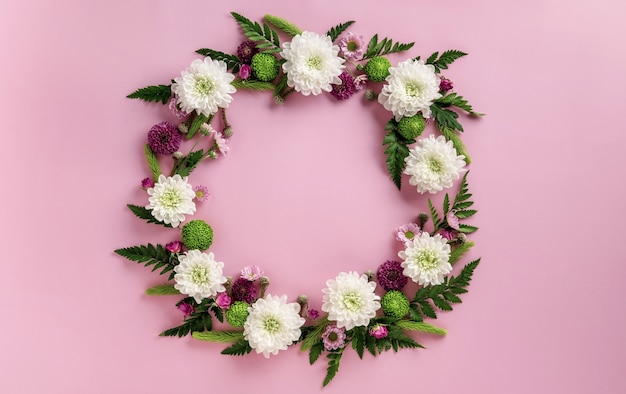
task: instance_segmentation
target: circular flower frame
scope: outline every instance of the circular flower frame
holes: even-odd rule
[[[244,355],[254,351],[268,357],[295,344],[308,353],[311,365],[325,352],[328,364],[324,387],[336,376],[344,350],[352,347],[361,359],[366,351],[374,356],[386,351],[422,347],[409,332],[444,335],[446,330],[426,322],[461,302],[480,259],[467,263],[455,277],[451,275],[454,266],[474,244],[467,237],[478,228],[461,222],[475,214],[467,181],[469,157],[459,135],[463,131],[458,112],[481,117],[454,89],[453,83],[440,72],[466,53],[457,50],[437,51],[424,60],[417,56],[392,65],[386,55],[410,50],[415,43],[401,43],[374,35],[366,44],[362,36],[349,30],[355,21],[338,24],[323,34],[305,31],[282,18],[266,14],[260,24],[233,11],[232,15],[246,37],[233,54],[205,48],[195,51],[204,57],[195,61],[168,85],[146,86],[127,97],[167,105],[180,123],[160,122],[149,129],[144,151],[151,175],[140,182],[147,195],[147,204],[127,206],[138,218],[179,232],[177,239],[164,245],[146,244],[118,249],[114,252],[168,277],[167,282],[145,290],[148,295],[183,295],[176,305],[183,316],[183,324],[160,333],[164,336],[191,336],[198,340],[228,344],[221,354]],[[307,295],[299,295],[289,303],[289,296],[268,294],[269,279],[258,266],[242,267],[238,277],[226,276],[226,264],[209,251],[214,236],[212,226],[200,219],[190,220],[198,203],[205,203],[211,195],[205,186],[188,182],[191,172],[203,161],[225,157],[233,130],[225,114],[238,88],[271,92],[276,104],[282,104],[294,91],[306,96],[328,93],[338,100],[347,100],[361,91],[366,101],[377,102],[393,115],[384,127],[383,145],[389,175],[399,190],[405,174],[418,193],[439,193],[460,179],[460,187],[454,195],[445,194],[440,211],[428,199],[429,213],[421,213],[415,220],[401,225],[392,233],[399,242],[398,261],[391,259],[380,264],[375,272],[342,272],[327,281],[322,293],[321,311],[309,307]],[[161,172],[160,158],[173,157],[174,164],[169,176]],[[420,137],[428,123],[433,124],[439,136]],[[179,151],[183,140],[196,140],[188,154]],[[404,289],[410,279],[417,284],[417,291],[409,296]],[[227,329],[214,330],[213,319],[218,319]]]

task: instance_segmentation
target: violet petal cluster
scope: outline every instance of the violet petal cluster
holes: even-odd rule
[[[379,266],[376,274],[378,282],[386,291],[395,290],[400,290],[408,283],[408,278],[403,273],[403,268],[400,262],[391,260],[388,260]]]
[[[178,150],[181,144],[182,137],[177,127],[170,122],[164,121],[153,126],[148,133],[148,144],[154,153],[168,155],[172,154]]]
[[[243,278],[238,278],[232,285],[231,293],[231,297],[233,301],[243,301],[249,304],[251,304],[255,302],[257,298],[257,290],[253,282]]]
[[[338,100],[344,100],[350,98],[357,90],[355,85],[354,78],[348,72],[344,71],[338,76],[342,82],[341,84],[332,84],[332,89],[330,93],[334,97]]]

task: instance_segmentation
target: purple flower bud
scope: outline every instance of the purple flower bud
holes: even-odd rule
[[[453,89],[453,85],[452,81],[444,77],[441,77],[440,79],[440,83],[439,88],[441,92],[445,93]]]
[[[195,309],[193,306],[185,302],[181,302],[177,307],[184,315],[186,317],[193,313],[194,313]]]
[[[250,76],[251,72],[251,68],[249,65],[245,64],[243,65],[242,65],[239,71],[239,77],[243,80],[247,80]]]
[[[369,334],[370,332],[370,336],[374,336],[376,339],[380,339],[385,338],[388,334],[388,330],[386,326],[382,325],[376,325],[371,328]]]
[[[223,309],[228,309],[230,306],[232,301],[230,297],[225,293],[219,293],[216,298],[216,302],[219,307]]]
[[[144,178],[141,182],[141,187],[145,189],[146,189],[154,187],[154,181],[150,178]]]
[[[172,253],[179,253],[182,251],[183,243],[180,241],[174,241],[169,243],[165,245],[166,250]]]
[[[319,316],[320,315],[318,310],[314,309],[309,309],[308,313],[308,317],[313,320],[317,319]]]

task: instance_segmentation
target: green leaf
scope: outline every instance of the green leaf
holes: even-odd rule
[[[418,343],[413,339],[406,334],[402,329],[394,326],[388,326],[389,331],[388,338],[395,352],[402,348],[423,348],[423,346]]]
[[[436,73],[438,73],[443,69],[447,69],[449,65],[459,58],[467,55],[468,54],[457,50],[448,50],[444,52],[437,59],[438,53],[437,51],[427,59],[426,64],[432,64],[435,68]]]
[[[419,302],[420,307],[423,314],[424,315],[430,318],[436,319],[437,315],[434,309],[428,302],[429,301],[424,300]]]
[[[396,323],[397,327],[404,329],[413,331],[417,331],[439,335],[447,335],[447,330],[432,325],[427,323],[423,323],[406,320],[401,320]]]
[[[450,254],[449,258],[449,262],[452,266],[453,265],[458,261],[460,260],[462,256],[474,246],[474,242],[468,241],[467,241],[462,244],[456,247]]]
[[[280,52],[281,50],[277,33],[264,23],[262,28],[258,22],[252,22],[247,18],[235,12],[231,12],[231,14],[240,26],[245,34],[250,40],[261,43],[256,45],[258,49],[265,49],[265,52]]]
[[[189,322],[185,322],[185,323],[179,326],[163,331],[160,335],[161,336],[174,336],[183,337],[189,334],[190,330],[190,324]]]
[[[148,223],[152,223],[164,226],[165,227],[171,228],[172,226],[156,219],[152,214],[152,211],[143,207],[130,204],[127,204],[127,206],[135,216],[139,217],[138,218],[146,220]]]
[[[224,61],[227,65],[227,69],[232,69],[233,73],[237,73],[241,65],[239,58],[237,56],[214,50],[207,48],[203,48],[196,50],[196,54],[197,53],[210,58],[214,60]]]
[[[419,309],[415,304],[410,304],[409,311],[409,315],[411,319],[412,320],[418,322],[422,322],[423,318],[422,314]]]
[[[201,113],[196,115],[192,122],[186,135],[186,139],[191,139],[197,133],[200,128],[202,124],[206,123],[209,118],[203,114]]]
[[[334,353],[330,353],[327,355],[328,361],[327,373],[323,382],[324,387],[330,383],[337,373],[339,369],[340,363],[344,348]]]
[[[431,298],[436,307],[444,311],[449,311],[453,310],[452,306],[441,296],[440,295],[438,296],[434,296]]]
[[[319,319],[319,320],[314,329],[311,330],[302,341],[301,346],[301,351],[306,351],[310,349],[317,343],[321,341],[321,335],[326,329],[329,323],[328,319],[326,317]]]
[[[365,345],[365,339],[367,328],[365,327],[356,327],[352,329],[353,335],[351,340],[353,349],[356,351],[360,359],[362,359],[364,351]]]
[[[264,16],[264,20],[290,36],[293,37],[302,33],[302,30],[294,24],[280,17],[267,14]]]
[[[210,331],[196,332],[192,333],[192,338],[199,340],[211,342],[228,343],[232,343],[239,342],[244,340],[243,332],[239,331]]]
[[[242,356],[251,352],[252,350],[247,340],[241,340],[237,342],[236,342],[231,346],[225,349],[220,354],[238,356]]]
[[[434,226],[433,233],[439,230],[439,229],[443,223],[443,222],[439,217],[437,212],[429,197],[428,202],[428,204],[431,216]]]
[[[145,144],[144,150],[147,162],[152,174],[154,181],[157,182],[159,177],[161,174],[160,166],[158,160],[156,156],[152,150],[149,144]]]
[[[128,247],[115,250],[115,253],[129,260],[134,261],[147,267],[151,265],[155,265],[153,271],[160,267],[164,267],[160,273],[161,275],[173,270],[173,269],[178,263],[177,259],[171,259],[171,253],[162,246],[160,245],[154,245],[150,244]],[[173,278],[173,273],[171,273],[169,279]]]
[[[473,226],[464,224],[459,224],[459,230],[457,231],[464,233],[472,233],[478,230],[478,227]]]
[[[317,360],[323,351],[324,349],[324,345],[322,342],[318,342],[310,348],[309,355],[309,359],[310,365],[313,365]]]
[[[145,291],[145,294],[150,295],[179,295],[181,294],[178,290],[174,288],[174,284],[160,284],[162,285],[158,285],[151,287]]]
[[[332,42],[334,42],[348,27],[352,25],[356,21],[347,21],[349,22],[342,23],[330,29],[326,34],[330,37]]]
[[[454,106],[459,108],[467,112],[473,116],[484,116],[484,114],[474,112],[472,106],[461,96],[454,92],[436,100],[435,101],[443,107]]]
[[[247,89],[260,91],[273,90],[275,89],[275,85],[270,82],[266,82],[253,80],[248,81],[240,80],[235,80],[230,83],[236,88],[239,89]]]
[[[387,145],[387,146],[384,152],[387,155],[386,162],[389,173],[394,183],[400,191],[401,187],[401,178],[405,165],[405,159],[409,154],[408,144],[414,142],[403,138],[396,130],[392,130],[384,137],[383,146]]]
[[[464,160],[467,164],[471,164],[471,158],[467,152],[464,144],[454,129],[443,126],[439,127],[439,123],[436,123],[441,133],[447,140],[451,141],[458,155],[464,155]]]
[[[457,121],[458,115],[457,113],[444,108],[438,103],[434,102],[430,107],[432,114],[435,119],[437,126],[439,130],[443,130],[445,128],[461,131],[463,131],[462,125]]]
[[[405,43],[393,42],[393,40],[385,37],[379,43],[377,34],[375,34],[368,43],[368,47],[363,59],[371,58],[377,56],[381,56],[392,53],[400,52],[408,50],[414,46],[414,42],[409,43]]]
[[[469,286],[471,280],[474,272],[480,261],[480,258],[469,263],[464,267],[459,275],[451,278],[449,282],[451,286],[463,288]]]
[[[182,177],[186,177],[190,175],[190,174],[195,168],[203,158],[204,153],[202,149],[197,151],[190,152],[185,158],[181,160],[181,163],[177,167],[175,173],[180,175]]]
[[[147,102],[160,102],[163,104],[167,104],[171,96],[171,85],[155,85],[138,89],[125,97],[133,99],[140,99]]]

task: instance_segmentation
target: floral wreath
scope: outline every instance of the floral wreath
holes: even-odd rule
[[[151,223],[178,230],[178,239],[164,245],[149,244],[118,249],[117,254],[167,275],[170,282],[146,289],[148,295],[184,295],[176,305],[184,316],[182,325],[163,331],[160,336],[190,336],[199,340],[230,344],[220,353],[228,355],[244,355],[254,351],[268,357],[295,344],[308,353],[311,365],[325,352],[328,364],[324,387],[336,376],[343,352],[351,346],[361,359],[366,351],[375,356],[385,351],[406,348],[423,348],[408,332],[412,331],[440,335],[446,334],[446,330],[425,322],[425,318],[436,319],[438,310],[448,311],[461,301],[459,295],[465,293],[480,259],[467,263],[456,277],[451,275],[452,268],[474,244],[466,238],[478,228],[460,222],[476,213],[468,189],[466,165],[471,161],[459,136],[463,129],[453,108],[480,117],[463,97],[453,91],[453,82],[440,75],[453,61],[467,54],[456,50],[434,53],[426,59],[410,58],[393,66],[385,55],[409,50],[415,43],[401,43],[374,35],[366,45],[361,35],[346,31],[355,21],[339,24],[323,35],[301,29],[282,18],[265,14],[262,25],[234,12],[233,16],[247,38],[238,47],[235,55],[205,48],[197,50],[205,58],[196,60],[168,85],[149,86],[137,90],[127,97],[165,104],[181,122],[177,125],[166,121],[154,125],[148,132],[145,154],[152,175],[140,183],[148,195],[148,205],[127,205],[134,215]],[[267,293],[269,280],[258,266],[245,266],[236,278],[224,275],[224,264],[209,250],[214,236],[212,226],[200,219],[185,221],[210,195],[205,186],[189,184],[188,177],[200,162],[225,156],[233,131],[225,112],[237,89],[272,90],[275,103],[282,104],[293,91],[307,96],[329,92],[336,100],[346,100],[362,90],[367,101],[377,101],[394,115],[384,127],[383,147],[390,178],[400,190],[402,174],[410,175],[409,184],[416,187],[418,193],[438,193],[461,178],[459,191],[452,197],[445,193],[441,212],[428,199],[429,213],[421,213],[414,222],[402,225],[394,233],[401,246],[397,260],[384,261],[374,272],[342,272],[327,281],[323,290],[321,311],[308,307],[308,297],[301,295],[292,303],[286,295],[278,296]],[[440,136],[419,138],[428,123],[433,123]],[[173,162],[170,175],[163,174],[160,161],[169,157]],[[411,297],[403,290],[409,279],[420,285]],[[188,154],[179,152],[183,139],[195,141]],[[224,330],[213,329],[213,318],[231,327]],[[280,43],[278,31],[285,33],[292,41]],[[202,141],[208,141],[208,147],[196,149]],[[432,231],[425,230],[430,218]]]

